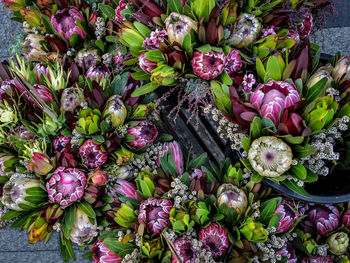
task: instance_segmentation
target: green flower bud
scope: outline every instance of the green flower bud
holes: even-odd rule
[[[340,255],[344,254],[347,250],[349,246],[349,239],[348,234],[347,234],[343,232],[338,232],[340,233],[335,233],[330,236],[327,241],[327,243],[329,246],[329,251],[334,254],[336,255]]]

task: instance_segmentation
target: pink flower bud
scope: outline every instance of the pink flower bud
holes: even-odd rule
[[[38,175],[47,175],[53,168],[53,164],[52,166],[51,161],[47,155],[39,153],[34,153],[32,159],[28,164],[28,170]]]
[[[95,186],[101,186],[105,185],[109,175],[105,172],[99,169],[96,170],[90,173],[89,178],[88,176],[88,181]]]

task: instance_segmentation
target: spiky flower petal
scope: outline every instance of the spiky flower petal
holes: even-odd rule
[[[148,121],[141,121],[136,125],[127,129],[127,133],[129,136],[133,136],[133,140],[127,142],[130,146],[136,149],[139,149],[152,144],[156,139],[158,135],[158,131],[156,127],[152,122]]]
[[[226,229],[218,224],[219,223],[211,223],[209,226],[201,229],[198,236],[199,240],[203,243],[203,248],[212,253],[213,258],[218,258],[224,255],[230,244],[230,242],[228,238],[228,233]]]
[[[196,51],[192,59],[191,64],[192,62],[193,71],[195,74],[203,79],[208,80],[213,79],[219,76],[223,71],[225,67],[227,59],[224,53],[222,52],[214,52],[216,51],[204,52]]]
[[[180,237],[181,238],[177,238],[173,243],[174,247],[176,253],[183,263],[195,263],[197,258],[196,251],[193,246],[191,240],[186,238]],[[177,259],[173,254],[171,263],[178,263],[178,261]]]
[[[99,240],[95,242],[94,245],[91,250],[93,253],[93,263],[122,263],[123,259],[118,257],[118,255],[117,255],[107,248],[103,243],[103,241]]]
[[[97,222],[96,218],[92,224],[87,214],[84,213],[81,209],[77,207],[75,211],[74,223],[73,224],[70,236],[70,238],[72,242],[77,244],[80,246],[84,246],[90,243],[95,237],[97,233],[96,234],[97,226]]]
[[[227,206],[228,208],[232,208],[236,210],[239,216],[240,215],[244,213],[248,205],[248,200],[246,195],[244,191],[236,186],[232,184],[223,184],[218,188],[217,193],[217,203],[219,207],[223,204]]]
[[[282,201],[277,207],[274,212],[275,214],[277,213],[281,214],[281,216],[278,222],[277,234],[278,233],[280,233],[288,231],[293,225],[297,219],[299,215],[297,208],[294,204],[288,201],[284,200],[282,200]]]
[[[112,126],[116,128],[117,127],[122,126],[127,116],[127,110],[124,104],[119,95],[113,95],[107,100],[105,108],[103,112],[103,118],[110,122]]]
[[[83,159],[85,165],[86,165],[90,168],[96,168],[101,166],[106,162],[108,158],[108,154],[106,152],[102,151],[101,146],[95,143],[94,143],[93,139],[88,139],[90,140],[86,140],[81,147],[80,145],[79,152]]]
[[[232,74],[238,71],[242,68],[243,64],[243,61],[239,51],[235,49],[231,49],[231,50],[227,57],[227,62],[225,66],[225,69],[228,74]]]

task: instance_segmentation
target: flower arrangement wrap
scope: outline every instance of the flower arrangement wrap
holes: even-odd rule
[[[65,262],[75,259],[72,244],[89,248],[86,258],[96,262],[304,262],[348,262],[350,215],[348,204],[333,205],[304,203],[272,195],[270,189],[262,183],[263,178],[282,184],[302,195],[309,195],[302,186],[328,174],[333,167],[349,167],[347,156],[349,113],[348,87],[349,81],[349,57],[337,55],[327,62],[320,61],[320,48],[307,39],[314,25],[321,25],[325,11],[332,7],[329,0],[219,1],[205,0],[138,1],[42,1],[2,0],[13,12],[15,20],[23,23],[25,34],[18,37],[18,44],[11,49],[22,53],[9,62],[3,62],[0,67],[0,224],[28,230],[30,243],[48,240],[54,230],[60,233],[60,251]],[[196,158],[181,149],[180,144],[161,132],[157,106],[174,91],[178,100],[176,110],[188,103],[190,112],[198,115],[201,106],[219,122],[218,134],[232,142],[232,149],[240,151],[240,163],[231,163],[228,159],[216,164],[209,161],[205,153]]]

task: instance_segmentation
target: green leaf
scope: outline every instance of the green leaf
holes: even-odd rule
[[[75,33],[75,34],[72,35],[70,39],[70,45],[73,47],[75,47],[79,45],[79,44],[83,42],[83,38],[80,35]]]
[[[271,56],[268,60],[267,63],[267,72],[268,76],[274,80],[278,81],[281,80],[282,75],[278,60],[275,56]]]
[[[183,43],[183,47],[186,52],[191,56],[193,55],[193,50],[191,40],[191,36],[192,35],[188,34],[184,37]]]
[[[106,247],[110,250],[116,254],[121,258],[124,258],[127,254],[131,254],[134,250],[137,247],[132,243],[128,243],[124,244],[121,242],[119,242],[117,238],[115,238],[107,237],[103,242]]]
[[[255,117],[253,120],[252,124],[251,122],[250,135],[252,139],[256,139],[260,137],[261,135],[261,131],[263,127],[262,121],[259,117]]]
[[[145,57],[151,61],[156,62],[160,62],[164,61],[164,57],[162,52],[159,50],[150,50],[145,53]]]
[[[129,72],[126,72],[121,75],[117,75],[113,80],[111,83],[110,87],[111,95],[122,95],[123,92],[125,88],[129,78]]]
[[[305,167],[301,164],[296,164],[298,165],[292,165],[289,171],[290,171],[292,175],[300,180],[305,180],[307,176],[307,171]]]
[[[105,47],[101,39],[99,39],[95,41],[95,45],[99,48],[100,48],[103,53],[105,51]]]
[[[309,102],[313,101],[314,100],[321,94],[323,94],[325,88],[328,81],[327,77],[323,78],[319,81],[313,86],[309,89],[306,97]]]
[[[305,179],[303,181],[307,183],[312,183],[317,181],[318,179],[318,175],[313,172],[309,169],[305,169],[307,170],[307,175]]]
[[[183,6],[180,0],[169,0],[167,1],[170,12],[174,12],[177,13],[182,14],[183,10]]]
[[[197,48],[197,50],[204,53],[209,52],[212,50],[211,46],[209,44],[205,44],[207,45],[204,45],[200,47]]]
[[[77,206],[78,206],[79,210],[80,209],[91,218],[96,218],[96,214],[94,210],[88,202],[84,200],[83,200],[79,202]]]
[[[27,189],[26,188],[26,192],[28,195],[37,196],[47,197],[47,192],[45,191],[40,187],[32,187]]]
[[[247,153],[249,151],[251,143],[251,139],[248,137],[244,137],[241,139],[241,143],[243,148]]]
[[[131,97],[137,97],[143,95],[144,95],[153,91],[157,89],[159,86],[158,84],[151,82],[149,83],[144,85],[134,91],[131,95]]]
[[[289,180],[285,180],[281,183],[285,186],[296,193],[301,195],[305,197],[310,197],[310,196],[307,192],[303,187],[298,186],[296,182]]]
[[[232,79],[231,78],[226,71],[225,69],[220,76],[220,78],[223,84],[230,85],[234,84],[233,83]]]
[[[50,21],[50,20],[47,16],[42,14],[41,16],[42,20],[42,22],[44,26],[46,33],[51,34],[55,34],[56,32]]]
[[[293,146],[293,153],[295,157],[300,159],[312,155],[315,151],[315,147],[308,144],[304,146],[298,145],[297,144],[294,148]]]
[[[151,76],[152,75],[150,75],[147,73],[143,71],[137,71],[139,72],[135,72],[130,75],[136,80],[149,80]]]
[[[20,211],[10,210],[10,211],[6,213],[6,214],[1,217],[1,220],[5,221],[6,220],[10,220],[15,218],[22,214],[24,212]]]
[[[66,208],[63,216],[62,227],[62,231],[65,237],[68,238],[70,237],[70,233],[74,222],[75,217],[75,213],[76,209],[75,205],[72,205]]]
[[[260,210],[261,212],[259,218],[259,222],[260,220],[263,224],[267,225],[274,213],[278,205],[281,201],[281,198],[279,197],[266,201],[261,204]]]
[[[134,24],[134,25],[136,28],[144,38],[148,37],[151,33],[152,32],[148,27],[143,24],[139,22],[135,21]]]
[[[113,21],[114,21],[115,17],[115,11],[111,6],[103,4],[104,3],[100,3],[98,6],[102,13],[107,17]]]
[[[188,170],[192,169],[193,168],[199,168],[204,165],[205,162],[207,158],[207,153],[204,153],[202,154],[197,158],[190,161],[189,164]]]
[[[262,176],[256,172],[257,173],[254,173],[251,177],[251,181],[255,183],[259,183],[263,180],[263,176]]]

